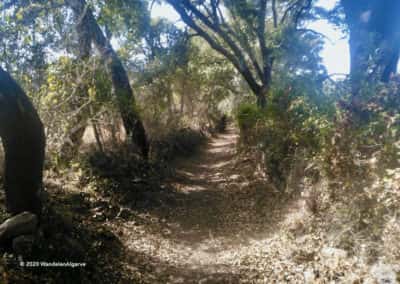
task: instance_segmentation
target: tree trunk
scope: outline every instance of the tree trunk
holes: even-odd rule
[[[180,15],[182,20],[210,45],[210,47],[219,53],[232,63],[236,70],[241,74],[243,78],[248,84],[252,92],[257,98],[257,103],[260,108],[266,108],[266,94],[271,81],[271,71],[273,60],[271,51],[266,44],[266,38],[265,23],[267,14],[265,9],[267,1],[261,1],[261,6],[257,8],[261,11],[257,15],[258,26],[256,32],[258,39],[263,64],[262,68],[253,55],[259,52],[251,49],[248,43],[241,47],[241,40],[236,41],[238,36],[232,36],[234,33],[229,26],[222,27],[223,18],[216,14],[210,15],[207,7],[204,12],[196,7],[197,6],[190,1],[166,0],[175,10]],[[212,4],[218,5],[216,2]]]
[[[264,85],[264,86],[260,88],[258,92],[256,94],[257,102],[257,106],[261,109],[265,109],[267,104],[267,97],[269,90],[269,86]]]
[[[129,79],[121,61],[102,31],[96,21],[91,10],[84,0],[67,0],[66,3],[73,11],[78,19],[77,27],[79,28],[85,29],[90,36],[92,41],[108,66],[108,70],[111,76],[113,92],[116,97],[118,105],[126,132],[129,138],[140,150],[144,158],[147,158],[148,154],[148,143],[144,127],[136,108],[132,89],[130,85]]]
[[[24,92],[12,78],[11,76],[0,67],[0,135],[2,139],[5,155],[4,184],[6,195],[7,210],[14,215],[22,212],[27,211],[40,215],[41,209],[40,191],[42,184],[42,173],[44,160],[45,146],[45,137],[42,123],[34,107]]]
[[[96,142],[100,152],[103,153],[104,153],[104,150],[102,142],[100,136],[100,132],[96,122],[93,119],[92,121],[92,125],[95,138]]]
[[[353,101],[356,105],[360,99],[359,96],[363,85],[369,83],[372,79],[385,82],[389,81],[391,75],[396,72],[399,56],[400,44],[399,27],[400,21],[397,15],[400,4],[397,0],[393,0],[383,3],[383,1],[369,0],[362,3],[350,0],[340,0],[346,16],[346,22],[350,32],[350,78],[352,91]]]

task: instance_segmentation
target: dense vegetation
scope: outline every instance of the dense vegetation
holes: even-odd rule
[[[0,233],[1,250],[0,267],[1,283],[148,283],[323,283],[331,281],[350,283],[398,283],[400,272],[400,165],[400,77],[397,72],[400,50],[400,1],[340,0],[328,11],[313,0],[161,1],[133,0],[3,0],[0,5],[0,128],[5,168],[1,173],[3,186]],[[330,76],[322,63],[323,35],[309,28],[309,24],[319,20],[328,21],[349,36],[350,74],[339,78]],[[173,8],[182,20],[178,23],[150,16],[155,4]],[[85,263],[85,267],[46,267],[41,262]]]

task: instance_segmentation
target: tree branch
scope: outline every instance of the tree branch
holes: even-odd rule
[[[274,28],[277,28],[278,26],[278,16],[276,6],[276,0],[272,0],[271,6],[272,5],[273,18],[273,22]]]
[[[265,23],[266,19],[266,10],[267,0],[260,0],[259,12],[257,16],[258,23],[257,25],[257,29],[256,31],[260,47],[263,65],[263,76],[261,79],[263,83],[263,84],[267,84],[267,82],[269,79],[267,74],[270,73],[270,53],[266,45],[266,41],[265,37],[266,27]]]
[[[181,1],[169,0],[168,2],[171,4],[181,17],[183,21],[209,43],[211,47],[220,53],[228,59],[242,75],[246,81],[249,85],[253,92],[258,93],[261,87],[259,85],[248,67],[242,54],[237,58],[235,57],[236,52],[235,55],[230,52],[225,48],[215,39],[195,22],[186,11],[184,6],[183,8],[179,3],[177,3]],[[201,22],[204,20],[209,21],[205,16]],[[189,11],[193,12],[192,10]]]
[[[304,11],[305,10],[310,8],[311,6],[312,0],[306,0],[306,4],[301,6],[299,10],[295,14],[293,23],[297,26],[298,22],[300,18],[300,17]]]
[[[186,11],[186,9],[193,13],[199,20],[217,35],[222,38],[222,39],[229,47],[232,51],[235,56],[237,57],[242,70],[246,70],[252,76],[254,81],[257,81],[253,78],[256,77],[252,74],[251,70],[246,61],[245,55],[244,55],[242,50],[229,35],[228,33],[220,29],[220,26],[211,22],[206,15],[205,15],[194,6],[193,6],[191,2],[187,0],[180,0],[182,1],[174,0],[167,0],[174,8],[179,7]],[[262,76],[260,79],[262,80]],[[256,66],[255,67],[256,70]]]
[[[297,1],[292,2],[294,3],[289,4],[289,5],[285,11],[281,19],[280,24],[283,24],[291,11],[303,0],[299,0]]]

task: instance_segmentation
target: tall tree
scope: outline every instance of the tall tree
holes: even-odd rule
[[[4,183],[6,195],[7,210],[14,215],[24,211],[29,211],[39,215],[41,210],[40,191],[42,184],[42,173],[44,160],[45,146],[45,137],[42,123],[34,107],[24,92],[8,73],[0,67],[0,134],[5,152],[5,168]]]
[[[396,72],[400,49],[400,19],[398,16],[400,9],[400,1],[394,0],[378,1],[380,0],[353,1],[351,0],[341,0],[341,5],[345,14],[345,21],[349,31],[350,38],[349,42],[350,48],[351,64],[350,77],[354,102],[357,104],[359,94],[363,86],[366,82],[379,81],[387,82],[392,74]]]
[[[127,73],[120,59],[110,43],[109,40],[104,34],[94,17],[91,9],[85,0],[66,0],[65,2],[73,11],[77,22],[75,27],[80,30],[78,33],[89,35],[91,41],[95,46],[106,63],[110,74],[113,88],[113,92],[117,100],[118,105],[122,118],[125,129],[132,142],[139,147],[144,157],[147,157],[148,153],[148,143],[145,130],[136,108],[134,97]]]
[[[274,60],[274,50],[279,44],[273,41],[273,35],[285,27],[297,25],[302,15],[310,9],[312,0],[282,1],[274,1],[260,0],[256,1],[242,0],[235,1],[229,0],[224,1],[214,0],[205,1],[175,0],[166,0],[179,14],[184,22],[200,36],[208,42],[212,48],[219,52],[232,63],[248,84],[250,88],[257,98],[257,102],[260,107],[266,107],[266,96],[269,91],[271,84],[272,71]]]

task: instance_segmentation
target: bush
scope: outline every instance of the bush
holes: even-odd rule
[[[331,131],[332,123],[328,120],[328,115],[314,104],[301,89],[277,89],[272,91],[269,96],[269,101],[266,110],[260,110],[257,106],[249,104],[244,104],[238,107],[237,118],[241,133],[241,139],[244,145],[248,147],[256,147],[262,154],[265,171],[277,188],[285,188],[286,184],[286,180],[293,165],[295,152],[300,149],[306,151],[311,156],[315,153],[319,153],[326,142]]]
[[[193,154],[198,148],[205,140],[205,136],[199,131],[189,128],[183,128],[176,130],[172,130],[163,137],[159,137],[151,142],[150,156],[152,160],[160,162],[169,162],[175,158],[187,155]]]
[[[254,128],[259,120],[262,119],[263,115],[262,111],[255,105],[250,103],[246,103],[239,106],[237,112],[237,119],[239,127],[241,131],[249,130]]]

